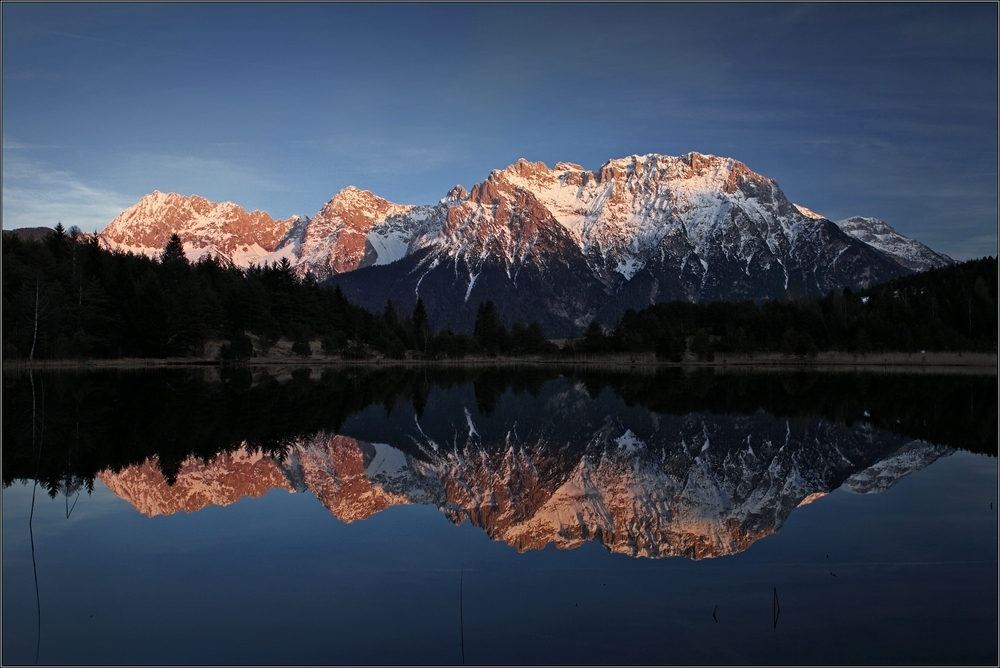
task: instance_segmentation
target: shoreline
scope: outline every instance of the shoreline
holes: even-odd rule
[[[626,371],[653,370],[663,368],[699,369],[710,368],[719,371],[855,371],[909,373],[998,375],[998,356],[994,353],[968,352],[942,352],[912,353],[894,352],[859,354],[831,351],[803,358],[776,353],[765,353],[750,355],[716,354],[712,361],[699,361],[688,353],[680,363],[657,360],[654,353],[625,353],[567,358],[532,356],[506,358],[474,357],[432,360],[412,359],[378,359],[354,360],[318,355],[307,357],[280,355],[253,358],[242,364],[234,366],[258,369],[274,368],[349,367],[575,367]],[[179,368],[218,368],[222,366],[218,359],[200,358],[120,358],[83,360],[72,359],[54,360],[4,360],[2,366],[4,373],[37,370],[91,371],[98,370],[137,370]]]

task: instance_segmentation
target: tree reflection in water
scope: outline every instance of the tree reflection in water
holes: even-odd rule
[[[4,482],[34,478],[53,495],[93,487],[95,476],[145,514],[154,515],[226,504],[276,488],[311,492],[336,516],[349,523],[396,504],[435,504],[456,524],[467,518],[493,538],[525,551],[553,544],[566,549],[595,539],[614,552],[649,557],[684,555],[695,559],[737,552],[778,529],[793,509],[841,486],[863,493],[880,491],[956,448],[996,453],[996,383],[991,377],[684,373],[678,368],[640,375],[546,369],[434,369],[396,370],[355,368],[341,371],[300,369],[284,376],[240,369],[52,376],[52,406],[46,419],[53,447],[35,453],[34,438],[18,421],[4,421]],[[16,415],[34,378],[5,377],[5,415]],[[956,409],[979,420],[954,420]]]

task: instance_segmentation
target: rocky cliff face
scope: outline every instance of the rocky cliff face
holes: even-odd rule
[[[686,556],[697,559],[736,553],[777,530],[794,509],[842,486],[863,493],[882,491],[906,475],[924,467],[952,450],[880,431],[864,424],[851,428],[820,420],[784,420],[762,413],[751,416],[686,415],[672,416],[624,410],[608,412],[580,386],[545,396],[534,418],[521,411],[520,419],[474,417],[468,409],[447,419],[433,415],[405,430],[396,446],[323,432],[296,440],[280,461],[239,451],[206,462],[186,461],[171,488],[153,462],[100,476],[110,489],[147,515],[197,510],[210,503],[228,505],[243,495],[257,496],[272,488],[309,492],[345,523],[364,519],[392,505],[416,503],[436,505],[456,524],[468,519],[487,534],[522,551],[553,545],[568,549],[594,539],[613,552],[646,557]]]

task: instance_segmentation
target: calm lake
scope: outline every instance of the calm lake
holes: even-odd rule
[[[4,374],[3,404],[3,664],[992,664],[998,661],[997,376],[781,372],[731,373],[674,370],[624,373],[563,369],[395,369],[354,367],[273,372],[209,368],[166,371]]]

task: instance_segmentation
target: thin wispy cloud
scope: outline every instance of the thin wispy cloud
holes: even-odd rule
[[[271,63],[239,60],[206,56],[197,52],[174,50],[167,50],[160,48],[155,48],[145,44],[108,39],[66,32],[47,30],[39,30],[38,33],[105,44],[127,49],[132,51],[173,58],[180,58],[209,63],[221,63],[262,68],[277,71],[284,69]]]
[[[13,70],[9,72],[5,71],[3,77],[9,81],[57,81],[59,77],[52,73],[37,69],[31,70]]]
[[[12,229],[23,227],[54,227],[59,221],[67,228],[74,225],[85,231],[100,231],[123,210],[135,203],[136,199],[124,194],[91,186],[72,173],[48,169],[42,165],[4,152],[2,207],[3,229]]]
[[[953,242],[953,249],[949,255],[953,257],[976,258],[987,256],[997,257],[998,253],[998,238],[996,234],[991,235],[976,235],[957,242]]]
[[[407,172],[416,173],[433,170],[454,160],[466,152],[463,147],[446,141],[439,137],[429,138],[426,142],[399,141],[393,138],[362,137],[361,136],[331,138],[318,143],[318,148],[337,160],[349,160],[351,169],[357,170],[361,174],[379,175],[398,174]]]
[[[66,145],[44,144],[33,144],[14,141],[9,141],[5,139],[3,142],[3,150],[21,150],[25,151],[36,150],[59,149],[71,148]]]

